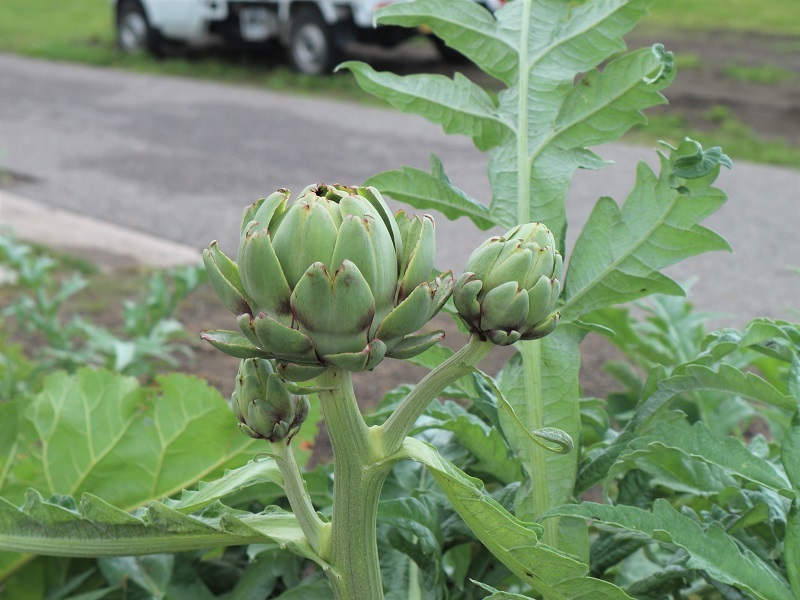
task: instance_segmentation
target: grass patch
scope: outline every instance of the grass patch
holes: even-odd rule
[[[701,57],[697,54],[693,53],[677,53],[675,56],[676,64],[679,70],[684,69],[698,69],[703,65]]]
[[[741,123],[727,108],[719,106],[709,111],[705,116],[705,123],[703,127],[692,127],[684,116],[676,115],[661,115],[649,116],[649,123],[646,127],[638,126],[631,130],[624,139],[630,142],[652,144],[662,139],[674,145],[685,137],[690,137],[700,142],[704,147],[721,146],[726,154],[735,159],[785,166],[796,168],[800,163],[800,146],[790,144],[781,138],[765,139],[760,137],[748,126]]]
[[[643,20],[642,24],[646,27],[661,30],[671,29],[695,31],[732,30],[791,35],[800,35],[800,2],[796,0],[772,0],[761,2],[750,0],[661,0],[653,5],[650,16]]]
[[[792,80],[798,76],[795,72],[781,67],[770,65],[764,65],[756,67],[745,66],[730,64],[725,67],[725,74],[740,82],[768,85],[774,85]]]

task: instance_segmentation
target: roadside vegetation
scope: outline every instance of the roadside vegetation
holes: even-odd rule
[[[115,46],[112,11],[109,4],[102,0],[77,0],[54,4],[48,0],[4,0],[0,5],[0,52],[12,52],[34,57],[116,67],[134,71],[208,79],[303,94],[321,94],[342,99],[371,103],[377,101],[354,86],[351,73],[341,73],[325,78],[300,75],[291,71],[281,51],[259,53],[232,50],[195,52],[178,52],[166,59],[159,60],[146,56],[124,56]],[[656,1],[651,14],[640,25],[639,30],[651,36],[703,31],[752,31],[766,34],[798,37],[798,41],[788,40],[781,43],[786,52],[795,51],[800,39],[800,7],[795,0],[776,0],[764,4],[754,11],[750,0],[710,0],[703,2],[688,0]],[[791,140],[765,137],[742,122],[732,113],[710,115],[702,122],[692,122],[673,109],[668,116],[651,116],[652,126],[633,130],[626,140],[651,144],[661,139],[677,139],[686,131],[700,141],[715,139],[723,142],[734,158],[797,167],[800,163],[800,148]],[[724,75],[739,83],[772,86],[797,80],[798,74],[777,65],[764,64],[756,66],[731,64],[724,67]],[[679,69],[695,69],[704,67],[704,58],[694,52],[676,56]]]

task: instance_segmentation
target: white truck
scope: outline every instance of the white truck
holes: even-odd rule
[[[350,41],[374,43],[390,47],[408,38],[414,31],[397,27],[374,27],[373,13],[380,7],[393,2],[374,0],[110,0],[113,5],[118,44],[123,51],[132,53],[147,51],[158,55],[169,42],[198,46],[217,43],[258,45],[276,41],[286,47],[292,67],[301,73],[318,74],[329,72],[338,60],[340,50]],[[506,0],[475,0],[490,10],[496,10]]]

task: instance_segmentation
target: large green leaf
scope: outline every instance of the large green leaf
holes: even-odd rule
[[[203,480],[213,480],[226,470],[244,465],[262,446],[238,432],[235,416],[219,393],[202,380],[177,374],[159,378],[155,387],[144,388],[133,378],[101,370],[81,369],[76,374],[56,373],[45,379],[42,392],[29,403],[19,431],[9,447],[9,460],[0,457],[0,472],[8,475],[0,480],[0,494],[13,504],[23,503],[27,488],[39,489],[46,497],[58,494],[73,496],[89,493],[129,512],[151,500],[178,494]],[[29,559],[18,555],[4,554],[0,556],[0,579]],[[311,440],[316,433],[315,419],[312,414],[296,439]],[[200,489],[198,499],[226,484],[207,484],[213,487]],[[274,471],[274,466],[263,462],[260,468]],[[11,427],[10,421],[3,421],[3,430]],[[11,411],[10,405],[2,405],[4,411]],[[10,443],[4,437],[3,448]]]
[[[159,378],[155,387],[143,388],[132,378],[101,370],[81,369],[74,375],[56,373],[46,379],[43,390],[28,406],[23,429],[20,434],[17,459],[11,466],[10,475],[0,493],[13,502],[19,501],[29,486],[49,494],[79,495],[87,491],[129,511],[150,500],[172,495],[190,488],[201,480],[210,480],[222,475],[225,470],[242,466],[260,449],[267,450],[267,446],[243,435],[237,429],[235,416],[219,393],[202,380],[177,374]],[[294,440],[313,439],[317,431],[312,415]],[[302,464],[309,454],[303,451],[297,459]]]
[[[566,226],[565,197],[575,168],[599,168],[606,163],[585,148],[615,139],[632,126],[645,120],[639,111],[665,101],[659,92],[672,78],[673,58],[660,47],[641,50],[611,61],[602,72],[593,69],[625,48],[621,36],[632,28],[652,0],[599,0],[578,6],[559,0],[538,0],[534,2],[510,2],[493,16],[470,0],[419,0],[388,5],[379,12],[378,22],[411,27],[423,25],[506,86],[496,99],[459,75],[452,79],[427,75],[398,76],[377,72],[363,63],[346,62],[360,85],[401,110],[419,114],[444,128],[445,132],[469,135],[480,150],[490,150],[489,175],[493,191],[490,213],[492,222],[507,227],[535,218],[551,227],[562,250]],[[373,183],[388,184],[387,194],[402,188],[403,200],[417,207],[435,207],[437,202],[431,195],[435,181],[448,181],[436,164],[430,177],[406,177],[404,171],[381,174]],[[440,208],[449,216],[460,214],[474,218],[474,211],[457,208],[449,198],[460,194],[451,192]]]
[[[776,491],[791,494],[789,481],[772,463],[754,454],[735,437],[716,438],[704,423],[698,422],[691,427],[659,421],[646,435],[635,440],[614,466],[610,475],[614,475],[632,468],[640,468],[654,477],[652,483],[663,485],[669,489],[701,494],[705,492],[719,492],[727,485],[735,484],[730,477],[738,477]],[[729,477],[723,480],[720,471]]]
[[[18,430],[19,426],[21,407],[21,403],[14,401],[0,401],[0,490],[2,490],[8,476],[19,446]]]
[[[608,306],[636,299],[654,293],[684,295],[683,288],[659,271],[691,256],[712,250],[730,250],[728,243],[721,237],[697,223],[721,206],[727,200],[724,193],[711,186],[707,178],[693,184],[676,186],[671,161],[676,158],[661,155],[661,174],[657,177],[645,163],[639,163],[636,185],[621,210],[611,198],[604,197],[597,202],[573,249],[565,284],[565,302],[561,309],[564,321],[578,319],[583,314]]]
[[[439,406],[432,406],[420,420],[411,435],[429,429],[441,429],[453,432],[459,443],[466,448],[477,461],[473,468],[481,473],[490,474],[505,485],[521,479],[520,462],[509,457],[509,449],[500,432],[452,401],[449,401]]]
[[[773,406],[791,413],[797,410],[797,400],[793,397],[785,394],[751,371],[746,373],[732,366],[723,363],[715,370],[708,367],[692,364],[676,368],[673,375],[660,380],[654,388],[648,385],[633,417],[620,434],[602,451],[592,457],[579,471],[576,490],[581,492],[598,483],[607,476],[612,466],[634,440],[649,426],[670,400],[684,393],[709,391],[738,396]]]
[[[647,536],[653,539],[674,544],[684,549],[689,555],[686,567],[704,571],[717,580],[745,591],[757,598],[765,600],[793,600],[795,596],[781,577],[749,549],[739,546],[719,522],[712,522],[705,529],[695,520],[678,512],[666,500],[660,499],[654,503],[653,512],[629,506],[615,506],[590,503],[559,507],[551,511],[551,515],[580,517],[618,527]]]
[[[787,522],[787,529],[785,541],[785,560],[790,581],[795,591],[800,593],[800,410],[793,415],[791,426],[784,438],[781,449],[781,458],[788,477],[796,493],[794,501]],[[796,353],[792,358],[788,381],[788,390],[795,398],[800,399],[800,359]]]
[[[512,515],[484,492],[480,481],[466,475],[451,463],[443,458],[434,448],[413,438],[407,438],[396,458],[407,458],[425,464],[463,520],[483,544],[509,569],[539,593],[552,600],[580,599],[585,600],[620,600],[630,598],[621,589],[607,582],[587,576],[588,566],[566,554],[539,542],[539,537],[543,530],[538,524],[523,522]]]
[[[100,370],[83,369],[73,376],[59,372],[47,378],[43,391],[28,406],[21,459],[12,467],[12,485],[2,490],[3,496],[15,502],[28,486],[49,494],[79,495],[86,492],[96,495],[116,506],[131,509],[153,499],[171,495],[189,488],[200,480],[220,476],[225,468],[241,466],[257,451],[258,445],[238,431],[235,417],[218,392],[199,379],[176,375],[160,378],[156,389],[141,388],[135,379]]]

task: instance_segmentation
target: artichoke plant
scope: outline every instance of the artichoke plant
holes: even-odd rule
[[[562,257],[556,249],[552,233],[541,223],[531,223],[515,227],[502,236],[489,238],[471,254],[463,274],[456,282],[453,293],[454,304],[460,316],[470,330],[497,345],[508,345],[520,340],[529,340],[544,337],[555,329],[559,320],[559,313],[555,308],[561,288],[560,280],[563,268]]]
[[[231,397],[231,405],[239,420],[239,428],[250,437],[257,439],[265,439],[271,442],[277,442],[292,436],[307,417],[309,410],[309,402],[305,396],[291,394],[269,360],[258,358],[241,360],[234,392]]]
[[[241,358],[256,357],[276,359],[281,376],[296,381],[311,379],[331,365],[354,372],[373,369],[384,357],[408,358],[425,350],[443,338],[441,330],[428,335],[412,335],[440,310],[452,291],[454,280],[450,271],[430,281],[435,251],[433,220],[427,215],[420,219],[400,211],[394,217],[376,189],[321,185],[308,186],[290,206],[288,190],[281,190],[251,205],[244,211],[237,262],[222,254],[215,241],[203,255],[212,285],[229,310],[237,316],[241,333],[228,331],[205,331],[202,336],[224,352]]]

